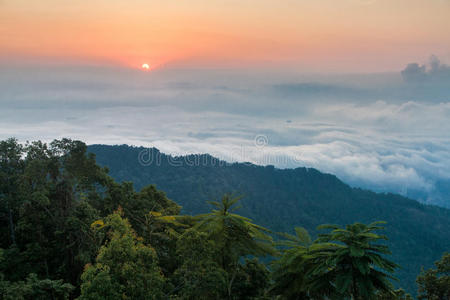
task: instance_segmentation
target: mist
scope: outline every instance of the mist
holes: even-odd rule
[[[433,56],[428,65],[411,63],[402,71],[386,73],[348,74],[315,74],[296,71],[237,69],[186,69],[164,68],[150,72],[110,66],[26,65],[14,65],[2,64],[0,74],[0,139],[15,137],[22,141],[39,139],[46,141],[64,137],[81,140],[89,144],[124,144],[153,147],[170,154],[209,153],[221,159],[290,168],[302,166],[313,167],[325,172],[332,173],[351,185],[381,192],[395,192],[418,199],[426,203],[450,206],[446,193],[450,187],[450,90],[449,67]]]

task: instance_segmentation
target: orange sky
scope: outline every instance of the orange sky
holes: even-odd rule
[[[68,0],[0,0],[0,59],[18,61],[31,59],[60,62],[91,62],[116,64],[134,67],[146,62],[152,65],[170,65],[182,67],[234,67],[238,66],[291,67],[322,71],[383,71],[400,69],[408,62],[425,60],[430,54],[436,54],[445,62],[450,60],[450,1],[444,0],[231,0],[224,1],[206,0],[92,0],[88,1]]]

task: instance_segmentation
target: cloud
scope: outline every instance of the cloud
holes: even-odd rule
[[[389,191],[408,195],[409,191],[419,190],[426,194],[424,201],[434,203],[435,182],[450,179],[450,144],[449,139],[450,125],[447,121],[450,116],[450,103],[432,104],[409,102],[397,105],[379,101],[366,106],[353,103],[341,103],[333,105],[317,105],[307,117],[294,118],[290,124],[279,118],[263,119],[230,113],[212,112],[207,113],[187,111],[173,106],[137,107],[113,107],[82,111],[77,110],[65,111],[47,109],[45,120],[23,122],[1,121],[0,137],[5,138],[13,134],[23,140],[40,138],[46,140],[68,136],[92,143],[123,144],[154,146],[164,152],[179,155],[191,153],[209,153],[222,159],[283,167],[309,166],[334,174],[352,185],[369,188],[379,191]],[[254,140],[259,134],[267,137],[267,144],[257,146]],[[32,116],[37,111],[31,110],[20,114]],[[17,115],[17,111],[4,111],[5,115]]]
[[[310,166],[336,175],[352,185],[382,191],[396,192],[420,198],[424,201],[450,206],[450,202],[445,193],[450,177],[450,99],[437,97],[428,90],[414,99],[416,83],[409,82],[406,89],[399,74],[355,76],[327,76],[252,72],[164,70],[152,73],[110,68],[102,69],[35,69],[28,67],[26,71],[19,69],[3,69],[0,73],[0,139],[17,136],[22,141],[40,139],[49,141],[55,138],[68,137],[84,140],[88,143],[122,144],[154,146],[169,154],[207,153],[231,161],[248,161],[258,164],[269,164],[281,167]],[[442,81],[449,67],[434,59],[423,72],[412,67],[405,69],[408,76],[425,76],[429,82]],[[267,143],[255,143],[255,136],[265,136]]]
[[[423,83],[446,84],[450,84],[450,66],[445,64],[441,63],[438,57],[434,55],[432,55],[429,60],[428,66],[426,65],[420,65],[417,63],[410,63],[401,73],[404,80],[409,83]]]
[[[418,63],[411,63],[407,65],[407,66],[401,73],[403,77],[406,82],[420,82],[426,79],[427,79],[427,74],[425,65],[420,66]]]
[[[350,98],[352,99],[364,97],[376,98],[377,96],[374,92],[370,92],[363,89],[359,89],[351,87],[343,86],[332,84],[326,84],[314,82],[303,82],[301,83],[290,83],[274,85],[274,90],[277,96],[290,98],[297,97],[306,97],[311,98],[311,97],[334,98],[332,99],[341,98]]]

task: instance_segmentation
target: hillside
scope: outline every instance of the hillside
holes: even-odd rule
[[[317,225],[325,223],[346,224],[356,222],[370,222],[376,220],[384,220],[388,222],[387,233],[394,260],[403,268],[396,273],[400,280],[399,285],[413,293],[416,291],[415,279],[422,266],[429,268],[445,251],[450,251],[450,210],[421,204],[416,201],[392,194],[380,194],[350,187],[332,175],[322,173],[314,169],[302,168],[281,170],[270,166],[265,167],[239,163],[227,164],[207,155],[193,155],[185,157],[173,157],[160,153],[156,148],[144,153],[145,148],[131,147],[125,145],[119,146],[91,145],[88,150],[96,154],[98,164],[109,167],[111,176],[119,181],[132,181],[138,190],[148,184],[154,184],[172,199],[183,206],[183,213],[195,214],[207,211],[209,207],[205,205],[205,201],[217,198],[225,192],[234,192],[245,196],[240,213],[275,231],[292,231],[294,226],[303,226],[314,233]],[[141,164],[142,158],[147,162]]]

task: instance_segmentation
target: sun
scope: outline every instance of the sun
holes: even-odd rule
[[[149,70],[150,68],[149,64],[145,63],[143,63],[141,67],[143,70]]]

